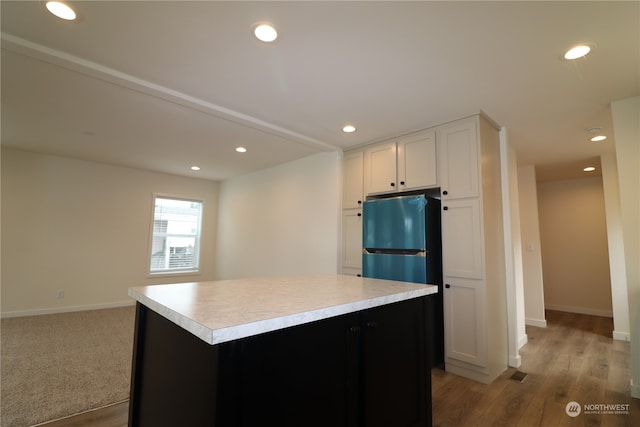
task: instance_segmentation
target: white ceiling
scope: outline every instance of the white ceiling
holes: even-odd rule
[[[325,151],[339,150],[396,136],[483,111],[500,125],[506,127],[520,164],[535,164],[542,179],[575,177],[581,165],[615,149],[609,102],[640,95],[640,2],[583,1],[555,2],[356,2],[72,1],[80,19],[68,23],[48,13],[41,1],[1,1],[2,146],[215,180],[220,180]],[[281,36],[273,45],[260,42],[251,36],[251,25],[262,20],[274,23]],[[594,46],[589,56],[572,62],[561,59],[564,50],[581,42]],[[598,126],[609,138],[603,143],[589,143],[586,129]],[[353,135],[340,132],[346,122],[359,128]],[[241,155],[233,151],[240,144],[249,150]],[[202,167],[198,173],[189,169],[192,164]]]

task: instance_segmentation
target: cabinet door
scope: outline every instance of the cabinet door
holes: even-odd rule
[[[421,188],[437,186],[436,161],[436,143],[435,132],[431,131],[405,137],[397,141],[398,159],[398,184],[400,191],[407,190],[412,190]]]
[[[356,208],[361,207],[363,200],[363,189],[364,177],[363,173],[364,159],[364,155],[363,151],[357,151],[355,152],[346,153],[343,160],[343,209]]]
[[[484,282],[480,280],[471,280],[449,277],[445,276],[444,303],[445,347],[445,355],[447,359],[454,359],[479,366],[485,367],[487,362],[487,355],[485,331],[485,289]]]
[[[375,145],[366,149],[365,154],[365,190],[367,194],[383,193],[393,191],[397,191],[397,186],[396,179],[397,175],[396,152],[396,141],[387,143]]]
[[[472,197],[479,197],[479,187],[478,142],[476,120],[442,127],[439,131],[438,144],[440,159],[439,163],[440,183],[442,194],[442,199]]]
[[[441,218],[442,230],[442,248],[443,270],[444,275],[465,278],[484,279],[483,238],[479,198],[442,201],[442,214]]]
[[[425,298],[420,298],[370,309],[364,312],[362,325],[363,339],[364,370],[362,377],[363,385],[362,389],[363,397],[364,419],[361,425],[372,427],[407,427],[431,425],[430,369],[426,352],[425,311]]]
[[[262,426],[297,427],[303,426],[324,427],[329,426],[346,427],[358,425],[359,374],[358,370],[360,346],[359,333],[359,314],[353,313],[225,343],[227,348],[220,360],[228,370],[220,370],[219,390],[233,389],[234,393],[227,393],[217,401],[219,416],[216,421],[215,426],[253,427]]]
[[[348,209],[343,211],[343,215],[342,222],[343,226],[342,237],[342,267],[361,269],[362,265],[362,209]]]

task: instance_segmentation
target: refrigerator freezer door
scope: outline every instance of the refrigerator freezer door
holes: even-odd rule
[[[427,283],[427,263],[424,255],[407,255],[373,254],[365,253],[363,256],[363,276],[374,278],[403,281],[418,283]]]
[[[427,201],[424,196],[406,196],[366,201],[363,205],[363,247],[381,249],[426,249],[425,218],[425,213]]]

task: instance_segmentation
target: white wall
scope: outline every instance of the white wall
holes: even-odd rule
[[[126,293],[130,286],[213,279],[218,183],[206,180],[201,180],[3,148],[1,172],[2,232],[1,310],[3,316],[24,315],[107,307],[133,303]],[[147,279],[150,227],[152,218],[154,193],[202,199],[204,203],[201,256],[202,272],[198,275],[186,275]],[[56,299],[57,289],[64,289],[65,299]]]
[[[629,309],[627,291],[626,269],[624,255],[623,227],[621,215],[617,164],[614,153],[601,156],[602,177],[604,191],[608,244],[611,289],[612,305],[614,324],[613,339],[630,341]]]
[[[615,138],[623,231],[630,324],[631,346],[631,395],[640,399],[640,190],[640,97],[635,97],[611,103]]]
[[[534,326],[546,327],[542,265],[538,210],[536,177],[534,165],[526,165],[518,167],[518,185],[520,216],[521,244],[525,314],[525,324]]]
[[[265,170],[231,179],[221,183],[219,199],[220,206],[216,264],[217,279],[315,273],[338,273],[341,182],[341,153],[333,152],[315,155]]]
[[[545,306],[548,309],[612,317],[611,289],[603,187],[601,176],[544,182],[538,183],[538,200],[541,235]]]
[[[500,135],[501,163],[502,175],[503,213],[505,230],[504,234],[506,251],[505,258],[507,305],[508,309],[509,359],[509,366],[518,368],[521,364],[521,357],[518,350],[526,344],[528,339],[526,334],[525,321],[524,294],[520,220],[519,204],[517,156],[515,150],[508,142],[508,133],[506,128],[502,128]]]

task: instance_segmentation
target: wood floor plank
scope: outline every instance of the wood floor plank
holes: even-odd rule
[[[543,394],[536,394],[528,405],[520,415],[519,419],[515,425],[517,427],[557,426],[566,415],[564,411],[565,405],[557,402]]]

